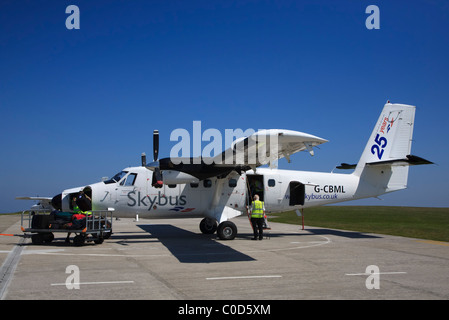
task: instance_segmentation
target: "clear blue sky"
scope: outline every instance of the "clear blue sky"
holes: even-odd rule
[[[16,196],[52,196],[67,188],[93,183],[130,165],[139,165],[142,151],[152,158],[152,130],[159,129],[161,133],[161,157],[167,156],[175,143],[169,140],[170,132],[177,128],[191,129],[193,120],[201,120],[203,131],[212,127],[220,130],[240,128],[282,128],[306,132],[330,140],[311,156],[306,152],[292,156],[292,163],[279,162],[282,169],[329,171],[342,162],[357,162],[381,110],[387,100],[417,106],[412,154],[434,161],[439,165],[411,167],[409,179],[409,189],[374,199],[351,202],[346,204],[433,206],[449,206],[448,127],[449,103],[449,3],[445,1],[320,1],[264,1],[198,0],[124,1],[110,0],[30,1],[12,0],[0,2],[0,68],[1,148],[0,212],[9,212],[28,208],[31,203],[15,200]],[[380,10],[380,30],[368,30],[365,26],[366,6],[376,4]],[[80,30],[68,30],[65,25],[67,5],[76,4],[80,10]]]

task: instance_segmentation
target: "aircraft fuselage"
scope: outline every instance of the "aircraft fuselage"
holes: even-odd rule
[[[215,177],[191,183],[173,184],[165,184],[160,188],[156,188],[151,185],[152,172],[144,167],[131,167],[123,170],[122,178],[116,182],[101,182],[82,187],[65,190],[62,195],[62,211],[72,211],[70,200],[73,195],[83,190],[91,194],[93,210],[114,210],[114,216],[121,217],[133,217],[137,214],[143,218],[164,218],[213,217],[214,208],[228,207],[241,213],[246,213],[246,206],[254,194],[259,194],[265,203],[266,213],[272,213],[351,200],[364,197],[377,195],[375,186],[368,188],[362,192],[357,189],[359,177],[349,174],[327,173],[285,170],[262,168],[257,169],[256,173],[250,170],[242,174],[232,173],[225,178],[220,179]]]

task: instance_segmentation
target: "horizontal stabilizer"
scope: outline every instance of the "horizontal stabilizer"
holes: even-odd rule
[[[417,156],[411,155],[407,155],[406,158],[400,159],[393,159],[391,160],[381,161],[366,163],[367,166],[390,165],[388,164],[409,165],[414,165],[435,164],[432,162]],[[353,164],[341,163],[341,165],[336,167],[338,169],[355,169],[357,164]]]
[[[355,169],[357,165],[358,164],[353,164],[341,163],[341,165],[336,167],[338,169],[344,169],[342,170],[351,169]]]
[[[435,164],[432,162],[417,156],[411,155],[407,155],[406,158],[400,159],[394,159],[390,160],[373,162],[365,164],[368,166],[387,165],[391,164],[408,165],[416,165],[431,164]]]

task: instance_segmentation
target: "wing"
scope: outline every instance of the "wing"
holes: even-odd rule
[[[35,204],[32,208],[37,209],[53,209],[52,205],[51,204],[53,198],[49,197],[17,197],[14,199],[19,200],[32,200],[39,201],[36,206]]]
[[[321,144],[327,142],[327,140],[305,133],[297,131],[276,129],[261,130],[254,133],[247,137],[239,138],[233,142],[231,146],[220,154],[214,157],[178,158],[164,158],[145,166],[149,169],[153,170],[157,169],[161,171],[163,176],[165,170],[169,170],[182,172],[200,180],[212,177],[226,177],[230,172],[235,171],[240,174],[244,171],[268,164],[272,166],[275,161],[284,157],[289,161],[292,154],[305,150],[309,151],[313,156],[313,147]],[[173,184],[177,181],[171,181]]]
[[[50,197],[17,197],[14,199],[19,200],[31,200],[44,201],[49,202],[53,199]]]
[[[319,137],[298,131],[274,129],[268,130],[260,130],[247,137],[240,138],[233,142],[231,146],[221,154],[214,158],[214,163],[221,164],[228,164],[248,166],[252,168],[267,164],[271,165],[274,161],[285,157],[290,163],[290,156],[295,153],[306,150],[313,156],[314,154],[313,147],[317,146],[328,141]]]

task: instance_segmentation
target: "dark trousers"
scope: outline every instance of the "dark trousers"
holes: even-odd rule
[[[251,221],[253,229],[254,234],[254,238],[259,238],[261,241],[263,237],[263,228],[264,218],[251,218]]]

